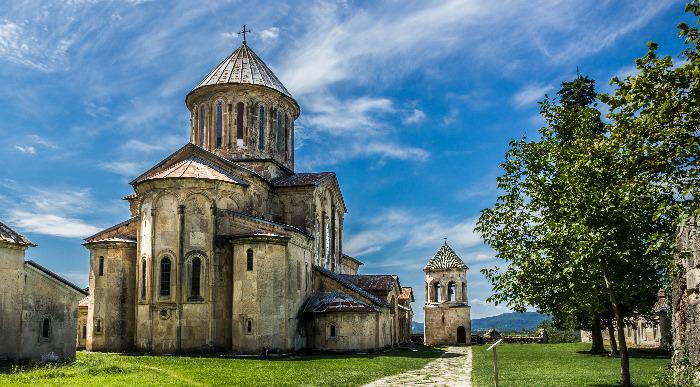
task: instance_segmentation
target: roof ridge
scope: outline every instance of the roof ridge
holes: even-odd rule
[[[341,277],[339,277],[337,273],[332,272],[329,270],[317,265],[314,265],[314,269],[315,269],[321,273],[352,290],[360,294],[364,297],[370,299],[374,303],[386,307],[390,307],[389,303],[374,295],[349,281],[348,281]]]
[[[80,293],[84,296],[88,294],[81,288],[52,271],[32,260],[27,260],[24,262],[30,265],[43,272],[56,280],[72,288]]]

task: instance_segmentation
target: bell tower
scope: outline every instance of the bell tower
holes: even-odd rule
[[[423,269],[426,274],[425,281],[425,300],[424,309],[425,321],[424,332],[425,336],[424,341],[426,345],[455,345],[471,343],[471,331],[470,308],[468,304],[467,277],[468,267],[445,241]]]
[[[190,127],[190,142],[220,156],[252,169],[269,179],[294,174],[294,122],[300,114],[299,105],[271,70],[250,48],[244,38],[242,44],[203,79],[186,97],[186,105],[191,114]],[[242,33],[249,32],[244,26]]]

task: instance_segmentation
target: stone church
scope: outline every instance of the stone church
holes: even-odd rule
[[[339,351],[375,351],[409,341],[412,313],[410,288],[402,288],[397,275],[358,275],[358,269],[362,262],[343,253],[343,225],[347,209],[336,175],[332,172],[295,173],[294,123],[301,113],[299,104],[263,61],[253,51],[243,39],[243,44],[211,71],[184,99],[190,114],[189,143],[131,181],[134,193],[123,198],[129,202],[131,218],[86,239],[84,244],[90,252],[89,294],[84,336],[84,347],[92,351],[142,351],[165,353],[221,350],[242,353],[260,353],[263,349],[283,353],[304,350]]]
[[[425,301],[424,312],[425,316],[424,329],[424,341],[426,345],[454,345],[471,343],[471,331],[470,308],[468,304],[467,279],[468,268],[446,241],[424,267],[425,276]]]

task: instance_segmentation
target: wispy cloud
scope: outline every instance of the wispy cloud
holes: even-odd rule
[[[279,35],[279,28],[275,27],[271,27],[261,31],[260,34],[259,34],[263,42],[268,42],[275,41],[278,39]]]
[[[512,101],[515,106],[519,108],[531,105],[533,105],[544,98],[545,94],[553,89],[553,85],[527,85],[519,90],[514,96],[513,94]]]
[[[25,146],[15,145],[14,148],[20,152],[22,153],[29,154],[36,154],[36,149],[32,146]]]
[[[414,108],[410,113],[410,114],[405,117],[404,116],[403,122],[406,124],[414,124],[418,123],[422,121],[426,118],[426,115],[422,110]]]
[[[148,165],[144,162],[124,161],[113,161],[109,162],[101,163],[99,166],[104,169],[109,171],[126,177],[131,178],[138,176],[140,173],[144,172]]]

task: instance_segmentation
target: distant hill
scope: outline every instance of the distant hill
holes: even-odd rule
[[[412,333],[423,333],[424,331],[424,324],[420,322],[414,321],[412,321]]]
[[[472,333],[483,332],[494,327],[497,331],[504,332],[532,331],[543,321],[549,319],[550,316],[534,312],[526,312],[522,313],[513,312],[509,313],[506,313],[495,316],[476,319],[472,319]]]

